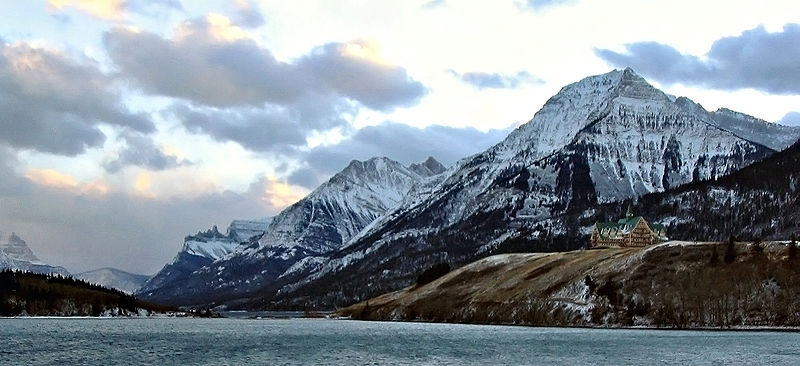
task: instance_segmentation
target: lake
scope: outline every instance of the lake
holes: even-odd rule
[[[345,320],[313,319],[264,319],[124,318],[91,319],[60,318],[0,318],[0,365],[243,365],[491,365],[638,365],[645,364],[728,365],[735,364],[758,365],[800,365],[800,333],[751,331],[741,332],[614,329],[545,328],[419,323],[366,322]]]

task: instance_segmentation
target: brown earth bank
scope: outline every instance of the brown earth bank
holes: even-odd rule
[[[394,320],[549,326],[637,326],[683,328],[703,328],[752,326],[759,327],[790,327],[800,325],[800,278],[796,275],[800,263],[795,242],[681,242],[674,241],[643,248],[608,248],[555,253],[508,254],[485,258],[452,271],[429,283],[410,287],[373,298],[339,310],[337,315],[368,320]]]

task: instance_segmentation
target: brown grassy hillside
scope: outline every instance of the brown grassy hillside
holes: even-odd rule
[[[678,327],[722,327],[738,325],[800,325],[800,278],[795,274],[800,261],[796,259],[796,247],[784,242],[757,243],[731,242],[705,243],[670,242],[646,248],[599,249],[556,253],[509,254],[490,257],[457,269],[428,284],[410,287],[365,301],[340,310],[340,315],[361,319],[382,320],[408,320],[475,323],[545,325],[636,325]]]

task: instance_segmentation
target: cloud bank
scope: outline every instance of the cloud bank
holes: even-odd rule
[[[628,44],[624,53],[620,53],[605,49],[596,49],[595,54],[616,67],[631,67],[644,76],[668,85],[678,83],[725,90],[734,90],[750,88],[774,94],[800,94],[800,24],[786,24],[781,32],[768,33],[763,26],[743,32],[740,36],[722,38],[714,42],[705,57],[683,54],[671,46],[654,42],[643,42]]]
[[[27,43],[5,44],[0,38],[0,142],[18,148],[71,156],[81,154],[89,148],[102,146],[106,137],[99,127],[105,125],[127,128],[143,133],[155,132],[155,125],[146,115],[132,112],[123,104],[118,86],[112,77],[101,72],[96,64],[88,58],[76,59],[56,51],[34,47]]]

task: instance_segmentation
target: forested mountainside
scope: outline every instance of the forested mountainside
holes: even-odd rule
[[[154,312],[163,312],[171,309],[139,301],[132,296],[121,291],[109,289],[69,277],[5,270],[0,273],[0,316],[18,316],[22,315],[41,316],[113,316],[142,315]]]

